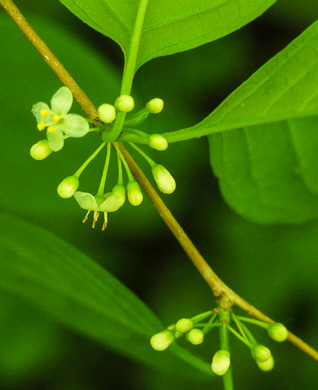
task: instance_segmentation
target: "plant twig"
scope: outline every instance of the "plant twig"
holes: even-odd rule
[[[165,222],[178,241],[200,273],[210,287],[214,295],[218,298],[226,297],[230,299],[232,303],[245,311],[250,315],[262,321],[269,323],[275,322],[239,296],[222,281],[215,273],[207,263],[158,195],[151,184],[145,176],[142,171],[123,145],[119,143],[119,147],[136,179],[142,187]],[[15,5],[12,0],[0,0],[0,4],[7,12],[36,49],[62,82],[66,86],[72,91],[74,97],[90,119],[98,119],[96,108],[69,73],[44,42],[33,29]],[[295,335],[289,332],[288,340],[318,362],[318,352],[311,347]]]

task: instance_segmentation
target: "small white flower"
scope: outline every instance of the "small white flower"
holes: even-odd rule
[[[107,193],[103,195],[99,195],[93,196],[92,194],[85,192],[77,191],[74,195],[75,200],[76,200],[80,207],[88,211],[83,221],[83,224],[88,219],[88,215],[92,210],[94,213],[94,217],[92,227],[95,228],[96,223],[99,217],[99,213],[102,212],[104,213],[104,222],[102,227],[102,231],[106,229],[108,220],[107,215],[108,212],[115,212],[121,207],[123,203],[122,198],[119,194]]]
[[[40,102],[32,106],[32,112],[36,119],[38,124],[37,127],[41,131],[47,128],[47,137],[51,150],[56,151],[62,149],[64,142],[64,134],[73,137],[83,137],[89,130],[89,124],[84,118],[76,114],[68,114],[73,102],[73,97],[71,91],[66,87],[61,87],[53,96],[51,100],[51,109],[46,103]]]

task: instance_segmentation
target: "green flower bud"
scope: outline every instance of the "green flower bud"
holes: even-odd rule
[[[136,181],[132,181],[127,184],[127,189],[128,199],[131,205],[136,206],[140,205],[142,203],[143,199],[143,195],[140,189],[139,185]]]
[[[109,104],[102,104],[98,109],[98,113],[99,119],[105,123],[112,123],[116,118],[116,110],[114,106]]]
[[[129,112],[133,110],[135,106],[135,103],[133,97],[129,95],[122,95],[118,97],[115,102],[115,106],[118,111],[125,112]]]
[[[170,194],[174,192],[176,188],[176,184],[175,180],[167,169],[163,166],[159,164],[158,164],[152,167],[152,173],[158,187],[160,191],[166,194]]]
[[[36,160],[42,160],[46,158],[52,153],[52,149],[50,148],[49,143],[47,139],[46,139],[38,142],[31,147],[30,152],[31,157]]]
[[[271,355],[271,351],[265,346],[260,344],[256,344],[251,351],[252,355],[257,362],[264,362],[269,359]]]
[[[204,334],[202,330],[195,328],[194,328],[186,336],[188,341],[194,345],[198,345],[203,343],[204,339]]]
[[[185,318],[181,318],[183,319],[178,320],[176,324],[176,330],[180,332],[185,333],[189,332],[193,327],[193,322],[191,319]]]
[[[230,355],[229,351],[224,350],[220,350],[214,354],[211,366],[212,372],[220,376],[224,375],[228,371],[230,364]]]
[[[151,337],[150,341],[152,348],[156,350],[157,351],[161,351],[165,350],[171,345],[174,340],[174,336],[172,331],[167,330],[165,330],[161,332],[156,334]]]
[[[166,150],[168,147],[168,143],[166,139],[162,136],[158,134],[153,134],[149,137],[148,142],[149,147],[150,147],[157,150],[162,151]]]
[[[73,176],[68,176],[59,184],[57,189],[58,195],[62,198],[70,198],[74,195],[77,190],[79,186],[79,181],[77,177]]]
[[[274,340],[278,342],[282,342],[286,340],[288,337],[288,331],[284,325],[280,323],[275,323],[271,325],[270,325],[268,329],[268,335]]]
[[[274,367],[274,359],[272,355],[264,362],[262,362],[256,361],[256,362],[258,366],[261,370],[266,372],[272,370]]]
[[[158,98],[153,98],[155,99],[151,99],[146,105],[146,108],[149,112],[153,114],[157,114],[161,112],[163,110],[164,106],[164,102],[162,99]]]

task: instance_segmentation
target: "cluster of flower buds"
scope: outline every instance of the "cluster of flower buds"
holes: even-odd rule
[[[220,333],[220,342],[221,348],[214,354],[211,365],[211,369],[213,373],[219,376],[225,375],[230,368],[231,360],[228,344],[224,342],[224,334],[232,333],[241,341],[250,348],[251,355],[256,362],[259,368],[263,371],[269,371],[273,369],[274,365],[274,360],[270,350],[265,346],[258,343],[245,323],[248,322],[266,329],[270,337],[274,340],[280,342],[286,340],[288,336],[288,332],[286,328],[283,324],[279,323],[270,324],[250,318],[235,316],[231,309],[224,309],[219,307],[211,311],[203,313],[191,318],[183,318],[171,325],[163,331],[152,336],[150,340],[152,348],[158,351],[162,351],[166,349],[177,339],[186,334],[186,339],[195,345],[201,344],[204,340],[204,336],[214,328],[219,327]],[[236,325],[236,329],[231,326],[230,321]],[[225,336],[227,340],[229,336]]]
[[[152,348],[158,351],[162,351],[166,349],[177,339],[183,336],[186,336],[186,340],[190,342],[191,344],[196,345],[202,344],[204,340],[204,330],[200,329],[201,325],[199,324],[199,320],[203,318],[201,314],[201,317],[197,316],[192,318],[183,318],[168,327],[163,331],[153,335],[150,341]]]
[[[61,198],[75,198],[80,207],[87,211],[83,223],[87,220],[89,214],[92,210],[94,215],[92,227],[95,227],[100,213],[104,213],[104,222],[102,226],[103,231],[107,225],[107,213],[116,211],[124,205],[127,196],[129,203],[134,206],[140,205],[144,199],[139,185],[134,178],[126,161],[120,149],[120,145],[116,140],[112,142],[103,141],[100,145],[73,175],[67,177],[58,185],[57,192]],[[42,160],[49,156],[52,152],[56,152],[62,149],[65,139],[73,137],[82,137],[89,132],[97,132],[103,139],[103,134],[110,133],[119,111],[126,114],[132,111],[135,106],[134,97],[127,95],[121,95],[116,99],[114,104],[102,104],[98,109],[98,121],[86,119],[76,114],[69,114],[73,101],[72,92],[66,87],[62,87],[52,96],[50,108],[46,103],[40,102],[33,106],[32,112],[36,118],[39,132],[47,128],[47,138],[40,141],[31,147],[30,154],[36,160]],[[168,146],[167,140],[161,134],[153,134],[149,135],[136,129],[132,128],[146,119],[149,114],[156,114],[161,112],[164,106],[163,100],[155,98],[146,103],[146,107],[125,120],[121,134],[134,149],[149,163],[153,177],[160,191],[166,194],[172,194],[176,188],[176,183],[173,177],[165,167],[157,163],[135,144],[137,143],[145,144],[154,149],[161,151],[166,150]],[[106,146],[106,158],[97,194],[93,195],[87,192],[78,191],[80,184],[80,175],[99,153]],[[112,148],[117,152],[118,180],[110,192],[105,192],[106,181]],[[129,181],[124,186],[123,171],[124,166]],[[92,129],[89,128],[89,123],[92,123]]]
[[[279,323],[268,324],[257,320],[243,317],[237,317],[232,314],[238,326],[241,331],[241,336],[245,337],[245,342],[250,349],[251,354],[258,366],[262,371],[271,371],[274,367],[274,359],[269,348],[263,345],[258,343],[255,338],[245,324],[247,322],[249,322],[259,326],[267,330],[268,335],[274,340],[278,342],[284,342],[288,337],[288,332],[286,328],[283,324]]]

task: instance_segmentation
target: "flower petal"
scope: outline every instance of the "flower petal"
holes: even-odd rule
[[[64,115],[68,113],[72,105],[73,100],[73,96],[71,92],[68,88],[64,86],[59,89],[53,96],[51,100],[51,107],[54,112],[61,115]]]
[[[64,137],[63,132],[60,126],[52,126],[48,128],[47,133],[47,137],[49,144],[50,148],[54,151],[58,151],[62,149],[64,145]],[[55,130],[52,129],[52,127],[54,127]]]
[[[68,114],[64,119],[63,125],[62,123],[64,133],[72,137],[82,137],[88,133],[89,129],[89,125],[87,121],[82,117],[80,115],[74,114]]]
[[[49,125],[53,123],[52,117],[53,113],[52,111],[46,103],[40,102],[32,106],[32,110],[31,111],[32,113],[36,118],[37,123],[44,123],[47,125]],[[44,116],[40,114],[44,112],[42,111],[47,111],[48,115]]]
[[[123,204],[122,200],[122,196],[116,194],[110,196],[99,206],[99,210],[105,212],[114,212],[118,210]]]
[[[80,207],[86,210],[95,211],[97,211],[97,203],[95,198],[92,194],[85,192],[77,191],[74,195],[75,200],[76,200]]]

